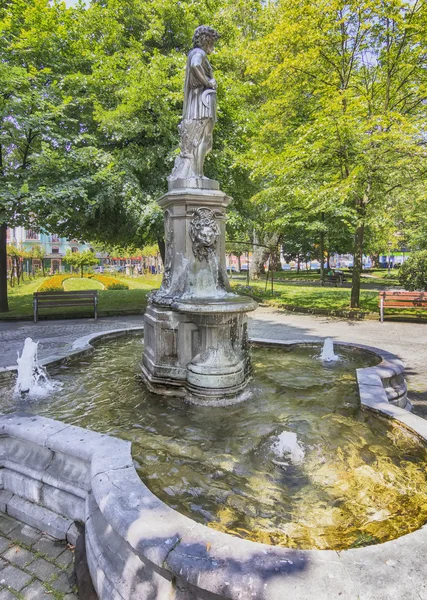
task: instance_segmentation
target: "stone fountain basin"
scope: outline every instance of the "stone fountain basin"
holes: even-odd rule
[[[212,600],[222,598],[241,600],[252,598],[266,600],[301,600],[331,598],[360,599],[427,598],[425,579],[427,574],[424,556],[427,545],[427,527],[383,544],[342,551],[286,549],[248,541],[206,527],[170,508],[152,493],[139,478],[133,464],[129,442],[38,416],[13,414],[0,417],[2,475],[3,489],[0,493],[0,509],[5,512],[58,538],[75,543],[78,533],[75,522],[83,522],[86,527],[86,544],[90,571],[100,599]],[[378,366],[357,370],[357,376],[362,406],[396,420],[427,442],[427,422],[394,404],[406,405],[406,387],[403,381],[403,364],[395,355],[363,345],[383,360]],[[87,336],[75,342],[72,356],[92,351],[91,342],[128,333],[124,330]],[[256,339],[252,343],[273,346],[291,345]],[[67,360],[53,357],[47,363]]]
[[[257,304],[252,298],[245,296],[241,296],[233,294],[228,294],[221,298],[209,298],[199,299],[195,298],[176,301],[172,303],[172,308],[183,313],[198,314],[215,314],[242,313],[252,311],[257,308]]]

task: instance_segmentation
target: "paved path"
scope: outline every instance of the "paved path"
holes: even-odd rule
[[[77,600],[74,572],[73,552],[65,543],[54,540],[47,535],[6,515],[0,515],[0,600],[66,600]]]
[[[251,337],[256,337],[286,340],[318,341],[328,337],[338,340],[372,345],[395,353],[405,362],[411,401],[414,405],[415,411],[427,416],[427,324],[396,322],[381,323],[370,320],[355,321],[329,317],[292,313],[275,309],[271,307],[261,307],[251,314],[249,328]],[[29,322],[0,322],[0,366],[8,366],[16,364],[17,351],[22,349],[24,339],[28,336],[39,342],[39,358],[67,352],[75,339],[93,332],[119,328],[140,326],[143,322],[143,316],[138,316],[103,318],[96,321],[90,319],[41,321],[36,324]]]

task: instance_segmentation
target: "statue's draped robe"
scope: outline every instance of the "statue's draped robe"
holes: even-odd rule
[[[204,50],[200,48],[193,48],[189,53],[187,61],[185,82],[184,89],[184,97],[183,120],[206,119],[210,118],[216,121],[216,92],[212,89],[210,80],[213,78],[213,71],[206,54]]]

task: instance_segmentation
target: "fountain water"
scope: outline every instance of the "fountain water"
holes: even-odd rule
[[[335,362],[340,360],[340,357],[338,356],[334,353],[334,349],[333,340],[330,338],[326,338],[322,349],[322,354],[321,352],[320,358],[322,362]]]
[[[18,365],[18,373],[15,388],[15,394],[27,394],[31,397],[43,397],[49,394],[49,393],[62,387],[61,383],[51,381],[45,369],[38,364],[37,349],[38,351],[38,342],[34,342],[29,336],[25,341],[21,356],[18,355],[17,363]]]
[[[281,457],[286,454],[288,455],[292,464],[300,464],[304,461],[305,453],[303,445],[298,442],[296,433],[288,431],[283,431],[278,437],[272,446],[272,449],[276,456]]]

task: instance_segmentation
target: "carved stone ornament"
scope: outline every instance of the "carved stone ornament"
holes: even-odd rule
[[[165,224],[165,262],[163,278],[162,283],[162,290],[166,291],[170,288],[171,282],[172,271],[173,251],[173,240],[174,234],[171,223],[171,219],[170,212],[166,209],[164,222]]]
[[[219,238],[220,232],[219,227],[215,219],[216,216],[222,216],[221,211],[214,211],[205,207],[201,207],[192,212],[193,218],[190,223],[190,237],[192,241],[192,248],[195,256],[200,262],[204,259],[208,259],[211,254],[216,250],[216,246]]]

